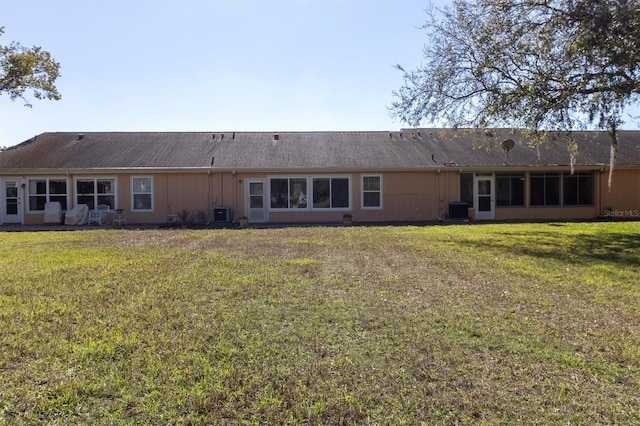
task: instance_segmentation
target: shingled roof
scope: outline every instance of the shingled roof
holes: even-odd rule
[[[533,143],[526,132],[510,129],[495,129],[471,132],[463,130],[435,129],[421,130],[420,135],[426,134],[431,141],[430,146],[436,154],[445,158],[446,165],[475,168],[508,166],[519,167],[570,166],[571,160],[571,151],[575,141],[575,166],[608,166],[610,161],[611,141],[608,133],[600,131],[564,132],[551,133],[539,143]],[[619,135],[617,162],[617,166],[640,166],[640,131],[621,131]],[[503,147],[503,141],[511,139],[515,144],[507,153]]]
[[[91,132],[80,134],[76,132],[44,133],[0,153],[0,172],[10,172],[64,169],[174,169],[193,168],[249,170],[403,170],[450,167],[524,167],[569,165],[570,161],[566,134],[555,133],[541,145],[530,147],[525,133],[503,129],[480,132],[440,129],[404,129],[399,132],[118,132]],[[578,144],[575,166],[605,166],[609,164],[610,142],[607,132],[573,132],[572,137]],[[640,131],[621,131],[617,166],[640,166]],[[514,146],[507,154],[501,146],[505,139],[514,139]]]

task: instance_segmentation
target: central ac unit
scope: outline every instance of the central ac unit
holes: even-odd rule
[[[232,219],[231,214],[231,209],[228,207],[217,207],[212,209],[212,221],[215,222],[231,222]]]

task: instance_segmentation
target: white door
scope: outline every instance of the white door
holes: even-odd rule
[[[246,179],[245,193],[247,217],[250,223],[261,223],[267,221],[266,183],[265,179]]]
[[[474,179],[474,195],[475,219],[480,220],[490,220],[495,218],[494,178],[492,174],[490,175],[476,175]]]
[[[23,218],[22,209],[22,200],[20,183],[19,179],[9,179],[2,179],[2,193],[0,199],[2,204],[0,209],[1,215],[1,223],[22,223]]]

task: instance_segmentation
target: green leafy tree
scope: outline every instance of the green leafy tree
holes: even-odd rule
[[[31,107],[25,96],[25,92],[31,90],[35,99],[42,99],[59,100],[61,97],[55,85],[55,81],[59,76],[60,65],[51,56],[49,52],[43,50],[39,47],[25,48],[16,42],[12,42],[7,46],[0,44],[0,94],[7,94],[13,100],[19,98],[23,100],[26,106]],[[4,34],[4,27],[0,27],[0,35]]]
[[[455,127],[481,128],[506,126],[529,129],[534,140],[542,140],[545,131],[596,128],[608,130],[611,136],[611,160],[609,187],[617,150],[617,135],[625,110],[638,102],[640,91],[640,0],[453,0],[452,5],[441,9],[430,8],[424,28],[428,37],[422,65],[410,72],[397,65],[404,75],[403,86],[393,94],[395,99],[390,108],[395,116],[415,127],[424,121]]]

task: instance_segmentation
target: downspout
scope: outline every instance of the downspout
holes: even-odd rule
[[[449,195],[449,186],[450,174],[447,170],[447,172],[445,172],[445,186],[443,194],[443,210],[445,206],[448,206],[449,200],[450,202]],[[449,208],[445,209],[448,210],[448,209]]]
[[[212,213],[212,197],[211,190],[212,192],[211,173],[211,169],[207,170],[208,190],[207,213],[208,213],[210,217],[208,222],[207,225],[211,224],[213,220]]]
[[[75,205],[74,201],[75,199],[75,188],[73,180],[71,175],[69,171],[69,169],[66,170],[66,175],[69,181],[69,186],[70,190],[68,192],[70,198],[67,203],[67,211],[72,209]]]
[[[166,209],[166,214],[168,219],[171,215],[172,217],[171,208],[169,202],[169,192],[170,194],[169,182],[168,173],[165,173],[165,189]]]
[[[440,213],[443,212],[443,211],[440,187],[440,180],[441,168],[438,168],[436,172],[436,193],[437,205],[436,220],[438,221],[442,221],[444,216]]]
[[[222,183],[223,178],[223,174],[224,173],[220,172],[218,174],[219,179],[218,184],[219,191],[218,189],[218,196],[217,203],[215,204],[221,203],[223,206],[224,204],[223,187],[223,181]]]
[[[602,209],[603,200],[602,199],[603,196],[602,191],[602,179],[604,171],[604,168],[600,168],[602,169],[598,172],[598,175],[596,187],[597,194],[596,201],[596,217],[599,217],[603,210]]]
[[[213,212],[212,197],[212,176],[211,172],[214,165],[215,157],[216,156],[212,156],[211,160],[210,167],[207,172],[208,188],[207,214],[209,214],[209,219],[208,226],[214,220],[212,212]]]
[[[237,179],[236,172],[234,169],[232,172],[233,193],[233,200],[234,198],[233,205],[236,206],[238,205],[237,197],[238,199],[237,188],[238,184]]]

